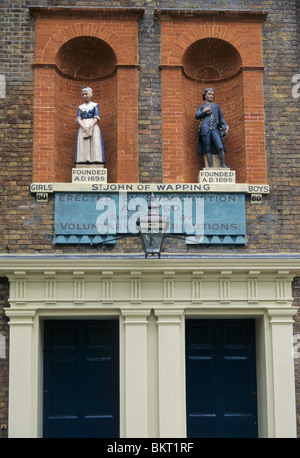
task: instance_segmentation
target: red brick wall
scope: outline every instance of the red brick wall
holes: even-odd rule
[[[179,69],[167,68],[163,70],[162,79],[162,91],[163,97],[162,101],[163,121],[163,156],[164,160],[163,167],[163,176],[165,182],[178,183],[185,181],[184,152],[184,125],[183,121],[184,117],[181,87],[181,73]]]
[[[202,94],[205,87],[213,87],[216,92],[216,103],[220,104],[225,118],[231,128],[226,143],[226,162],[236,173],[238,182],[267,183],[264,130],[262,54],[261,49],[261,21],[263,16],[244,18],[242,22],[239,18],[216,19],[212,16],[201,16],[186,19],[183,15],[179,17],[161,13],[162,45],[161,62],[162,68],[164,180],[168,182],[195,182],[204,159],[197,157],[196,140],[198,124],[195,120],[195,114],[198,106],[203,103]]]
[[[243,73],[244,97],[244,120],[246,137],[245,141],[246,157],[246,178],[248,183],[267,183],[265,144],[264,114],[263,101],[263,75],[261,71],[248,71]]]
[[[120,29],[120,15],[109,13],[93,19],[87,14],[77,18],[75,13],[63,12],[58,16],[49,12],[41,16],[38,11],[36,29],[36,60],[34,160],[33,181],[70,181],[76,146],[77,127],[74,123],[82,85],[91,85],[102,113],[101,126],[105,147],[109,182],[138,182],[137,95],[137,18],[126,14]],[[248,21],[231,18],[223,19],[197,17],[187,20],[165,16],[162,21],[162,47],[161,62],[163,66],[162,88],[163,102],[163,177],[166,182],[195,182],[203,160],[197,156],[196,137],[198,124],[194,118],[197,107],[202,101],[203,88],[213,86],[225,117],[231,129],[226,142],[226,161],[236,173],[238,182],[263,183],[267,182],[265,152],[260,18]],[[78,49],[77,59],[83,64],[81,40],[89,40],[91,57],[96,56],[97,45],[101,42],[103,50],[103,70],[105,76],[97,74],[97,66],[92,67],[96,77],[89,80],[66,77],[57,71],[56,63],[61,71],[70,74],[74,61],[71,54]],[[200,69],[193,64],[200,60]],[[206,53],[208,57],[206,61],[201,57]],[[216,52],[212,59],[212,48]]]
[[[54,136],[55,114],[55,72],[50,68],[42,68],[35,72],[35,85],[34,104],[35,108],[34,115],[34,141],[33,164],[33,181],[48,182],[50,177],[55,178],[55,155]]]
[[[82,83],[75,81],[69,80],[56,73],[55,74],[55,125],[54,129],[55,149],[54,157],[55,177],[55,181],[60,182],[71,182],[71,171],[74,166],[76,143],[76,139],[78,126],[75,121],[78,106],[81,102],[81,93]]]
[[[101,119],[100,126],[103,136],[109,182],[138,182],[137,99],[137,13],[114,13],[107,11],[92,15],[83,10],[78,17],[79,12],[64,11],[57,15],[50,12],[35,12],[37,20],[36,27],[35,90],[34,110],[35,114],[33,182],[71,182],[71,170],[74,165],[77,131],[78,127],[75,122],[78,106],[81,102],[81,89],[84,84],[93,88],[95,102],[99,103]],[[90,54],[85,57],[89,60],[92,76],[84,65],[84,43],[87,39],[90,44]],[[74,58],[75,53],[81,67],[79,73],[75,75]],[[98,66],[94,63],[98,55],[101,61]]]

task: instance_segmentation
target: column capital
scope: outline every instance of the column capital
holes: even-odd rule
[[[147,324],[149,315],[150,315],[151,311],[150,309],[124,309],[120,311],[122,315],[125,319],[125,325],[130,324]]]
[[[168,310],[154,310],[155,315],[158,319],[157,324],[158,326],[165,325],[181,325],[182,321],[182,318],[184,314],[184,310],[178,310],[170,309]]]
[[[33,320],[36,314],[36,311],[32,310],[27,310],[21,309],[17,310],[15,309],[5,308],[4,310],[6,315],[10,320],[9,322],[9,326],[18,325],[33,325]]]
[[[270,318],[270,324],[293,324],[294,322],[293,318],[297,313],[297,309],[294,307],[288,307],[290,308],[282,309],[268,309],[268,314]]]
[[[155,315],[159,318],[159,321],[164,322],[162,321],[178,322],[179,318],[183,316],[184,312],[184,310],[182,309],[156,309],[158,310],[154,310]]]

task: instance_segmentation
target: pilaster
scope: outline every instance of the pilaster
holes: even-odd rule
[[[27,310],[11,310],[7,309],[6,313],[10,320],[9,324],[10,328],[9,374],[9,427],[8,432],[10,438],[31,438],[31,416],[33,403],[32,392],[32,376],[33,372],[32,345],[32,330],[35,311]]]
[[[155,314],[158,319],[157,323],[158,329],[158,362],[159,384],[159,437],[164,438],[178,438],[185,437],[186,431],[184,405],[185,394],[184,377],[184,330],[183,310],[173,310],[155,310]]]
[[[274,309],[268,311],[270,319],[272,342],[272,360],[273,378],[274,400],[274,432],[276,438],[296,438],[296,427],[295,392],[294,369],[294,364],[292,348],[293,344],[293,321],[292,317],[296,314],[296,309]]]
[[[148,437],[148,380],[147,361],[148,357],[147,352],[147,337],[148,317],[150,314],[150,310],[134,309],[136,310],[122,310],[122,316],[124,317],[125,335],[125,437],[143,438]]]

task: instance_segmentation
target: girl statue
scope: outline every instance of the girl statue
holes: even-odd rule
[[[84,86],[82,90],[83,103],[78,108],[76,120],[80,127],[78,131],[77,140],[77,144],[75,160],[76,163],[105,163],[104,149],[102,135],[98,123],[100,121],[99,108],[97,103],[92,102],[93,92],[91,88]]]

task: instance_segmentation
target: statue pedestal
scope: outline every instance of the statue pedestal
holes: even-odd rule
[[[107,183],[107,169],[105,169],[103,164],[76,164],[76,168],[72,168],[72,183],[81,183],[79,184],[88,183]]]
[[[96,169],[100,168],[104,168],[104,164],[102,163],[76,163],[75,166],[77,168]]]
[[[198,177],[198,183],[208,184],[206,183],[215,184],[235,184],[236,180],[235,171],[231,171],[230,168],[225,168],[217,167],[219,168],[210,167],[206,167],[202,169],[204,170],[200,170]]]

